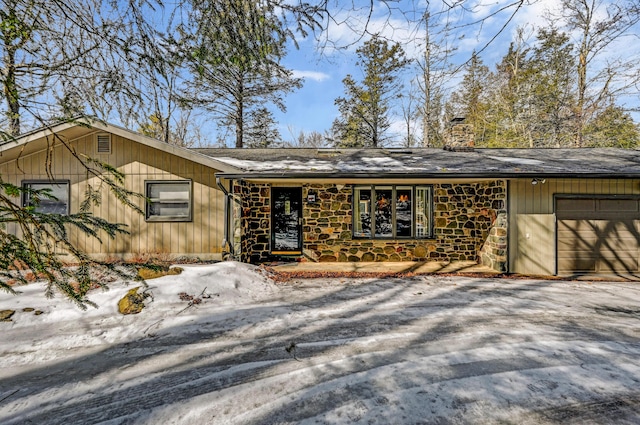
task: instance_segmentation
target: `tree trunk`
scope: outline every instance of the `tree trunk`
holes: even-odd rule
[[[239,80],[238,89],[238,94],[236,98],[235,124],[236,126],[236,140],[235,147],[239,149],[243,148],[243,144],[244,114],[244,90],[243,84],[241,80]]]
[[[3,31],[3,35],[4,47],[6,51],[6,55],[4,59],[4,63],[5,67],[3,71],[4,76],[3,81],[3,91],[7,106],[7,115],[9,122],[9,126],[8,133],[14,137],[20,135],[20,107],[18,90],[16,78],[16,67],[15,58],[16,48],[12,45],[13,39],[12,34],[8,34]]]
[[[20,133],[20,108],[15,71],[14,52],[12,51],[8,51],[7,58],[4,83],[4,93],[7,104],[7,113],[9,121],[9,134],[12,136],[18,136]]]
[[[430,29],[429,22],[430,16],[429,12],[425,12],[424,18],[426,27],[425,36],[425,46],[424,59],[425,63],[423,71],[424,98],[422,127],[423,147],[430,147],[430,120],[432,104],[431,103],[432,96],[431,87],[431,59],[432,61],[431,52]]]

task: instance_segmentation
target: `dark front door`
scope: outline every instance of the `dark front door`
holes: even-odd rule
[[[271,192],[272,196],[271,215],[271,253],[287,255],[296,254],[301,254],[302,250],[302,189],[298,187],[293,188],[281,187],[273,187]]]

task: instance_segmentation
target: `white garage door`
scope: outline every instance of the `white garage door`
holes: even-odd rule
[[[640,242],[640,215],[639,200],[635,198],[583,198],[557,197],[556,202],[557,232],[557,256],[558,274],[563,275],[593,273],[635,273],[639,271]]]

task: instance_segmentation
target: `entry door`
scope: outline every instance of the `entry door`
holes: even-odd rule
[[[298,187],[291,188],[285,187],[272,187],[271,224],[271,254],[293,255],[302,253],[302,188]]]

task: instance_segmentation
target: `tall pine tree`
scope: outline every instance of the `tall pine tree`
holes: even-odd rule
[[[465,72],[460,87],[452,95],[450,99],[448,109],[450,114],[449,119],[456,117],[464,117],[467,123],[473,126],[475,133],[475,142],[477,146],[486,146],[488,142],[488,135],[491,131],[487,115],[489,107],[488,100],[488,92],[489,70],[480,57],[474,53],[465,66]]]
[[[291,72],[279,63],[285,54],[286,36],[267,1],[249,2],[243,0],[226,0],[221,1],[193,1],[198,27],[191,40],[193,51],[188,63],[195,78],[185,99],[204,107],[220,125],[233,127],[235,131],[235,148],[242,148],[249,115],[266,103],[272,103],[281,110],[285,110],[283,95],[301,86],[301,79],[294,78]]]
[[[575,119],[574,112],[576,103],[575,78],[572,63],[574,48],[568,35],[553,27],[539,29],[536,46],[532,51],[530,63],[531,70],[530,76],[533,89],[531,103],[535,112],[532,116],[533,138],[534,144],[530,147],[566,147],[571,145],[575,135]]]
[[[363,80],[359,83],[349,74],[343,81],[346,97],[339,97],[335,102],[339,109],[341,115],[334,122],[334,131],[337,135],[339,146],[360,147],[381,147],[392,137],[387,133],[391,125],[390,115],[402,88],[402,83],[399,75],[409,62],[405,55],[403,50],[399,43],[391,43],[375,35],[356,50],[358,58],[357,65],[363,70]]]

